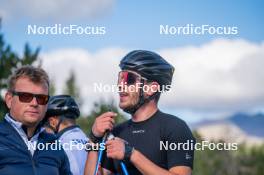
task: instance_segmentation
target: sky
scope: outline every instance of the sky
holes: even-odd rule
[[[263,111],[264,99],[263,81],[264,77],[264,42],[263,1],[231,1],[225,0],[216,2],[207,0],[197,1],[158,1],[126,1],[104,0],[78,0],[73,3],[68,0],[42,0],[36,1],[0,0],[0,15],[2,19],[2,31],[6,40],[18,54],[22,54],[25,42],[28,42],[32,48],[41,47],[40,57],[43,66],[55,83],[58,94],[63,92],[65,81],[69,76],[71,69],[75,72],[84,103],[82,107],[82,112],[87,113],[91,110],[93,102],[101,98],[108,99],[113,98],[118,101],[117,93],[107,92],[95,92],[94,83],[101,83],[107,85],[115,85],[117,73],[119,71],[118,64],[122,57],[130,51],[136,49],[145,49],[157,52],[172,64],[175,68],[171,92],[163,94],[159,105],[162,110],[178,116],[189,122],[194,122],[206,119],[224,118],[237,112],[256,112]],[[97,35],[75,34],[70,35],[62,34],[27,34],[28,25],[32,26],[45,27],[77,25],[83,27],[103,27],[106,33]],[[172,34],[176,27],[184,27],[188,26],[199,27],[205,25],[215,28],[219,27],[236,29],[234,34],[212,34],[208,33],[202,34]],[[160,34],[160,26],[167,26],[172,30],[171,34]]]

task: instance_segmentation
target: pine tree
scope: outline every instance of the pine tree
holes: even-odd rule
[[[17,67],[24,65],[30,65],[37,60],[40,49],[38,47],[34,52],[26,42],[23,55],[21,58],[13,51],[12,50],[10,45],[5,42],[3,33],[1,31],[1,18],[0,20],[0,121],[8,111],[8,110],[5,104],[4,98],[3,96],[7,89],[7,86],[8,78]],[[41,64],[37,65],[40,66],[40,65]]]
[[[73,97],[76,101],[78,104],[80,108],[82,104],[82,100],[80,96],[80,90],[78,86],[76,84],[76,79],[74,71],[71,71],[70,74],[69,78],[66,81],[66,86],[64,92],[64,93],[69,95]]]

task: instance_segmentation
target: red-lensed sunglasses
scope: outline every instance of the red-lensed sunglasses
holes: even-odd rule
[[[118,84],[128,85],[132,85],[136,83],[136,82],[140,82],[141,79],[146,80],[147,80],[147,79],[143,77],[139,74],[135,72],[126,70],[122,71],[120,71],[118,75]]]
[[[41,94],[34,94],[26,92],[19,92],[13,91],[11,92],[14,96],[15,95],[19,97],[19,101],[25,103],[30,103],[33,99],[35,97],[38,104],[41,105],[46,105],[48,103],[49,99],[49,95]]]

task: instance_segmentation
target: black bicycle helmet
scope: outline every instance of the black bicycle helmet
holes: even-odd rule
[[[78,105],[72,97],[68,95],[57,95],[51,97],[48,103],[48,108],[46,113],[46,117],[53,116],[61,116],[61,115],[66,118],[76,119],[77,118],[80,116],[80,113]]]
[[[161,87],[164,85],[171,85],[172,78],[174,70],[174,67],[170,64],[163,58],[159,55],[153,52],[144,50],[134,50],[129,53],[121,60],[120,65],[119,65],[122,70],[130,70],[134,71],[138,73],[149,80],[152,80],[158,82]]]
[[[134,50],[127,54],[121,61],[119,65],[122,71],[123,70],[129,70],[134,71],[138,73],[142,76],[151,81],[154,81],[158,82],[160,86],[162,91],[164,91],[168,90],[168,88],[164,88],[164,86],[172,85],[171,84],[174,71],[174,67],[170,64],[163,58],[159,55],[153,52],[144,50]],[[144,98],[143,91],[141,87],[139,95],[139,100],[135,106],[124,109],[123,110],[128,113],[133,114],[144,104],[155,98],[156,96],[160,94],[160,92],[156,92],[151,96],[147,98]],[[141,85],[143,86],[145,81],[141,81]]]

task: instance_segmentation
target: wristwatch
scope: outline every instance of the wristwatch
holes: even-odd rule
[[[92,130],[91,130],[89,135],[89,139],[94,143],[100,143],[101,142],[103,137],[98,137],[93,134]]]
[[[134,147],[130,146],[128,142],[125,142],[125,150],[124,159],[122,160],[129,162],[132,154],[134,150]]]

